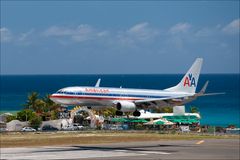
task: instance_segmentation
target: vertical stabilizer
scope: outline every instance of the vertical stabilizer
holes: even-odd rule
[[[173,87],[164,90],[175,92],[182,92],[191,93],[195,93],[199,77],[203,60],[202,58],[197,58],[191,67],[185,75],[180,82],[180,83]]]
[[[99,87],[100,85],[101,79],[99,78],[95,85],[95,87]]]

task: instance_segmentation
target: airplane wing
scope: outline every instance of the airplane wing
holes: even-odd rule
[[[154,106],[158,107],[165,106],[171,106],[180,105],[181,102],[182,104],[183,99],[187,98],[188,99],[187,97],[180,96],[177,96],[173,97],[169,97],[163,98],[151,99],[137,100],[133,102],[138,106]]]
[[[148,102],[154,102],[167,100],[171,99],[182,98],[182,96],[180,97],[170,97],[162,98],[148,99],[139,100],[135,100],[134,103],[138,104]]]

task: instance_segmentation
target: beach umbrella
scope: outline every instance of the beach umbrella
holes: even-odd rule
[[[162,121],[158,121],[153,124],[158,125],[164,125],[166,123]]]
[[[190,119],[198,119],[198,117],[196,116],[189,116]]]
[[[144,119],[133,119],[131,120],[130,121],[130,122],[137,123],[147,123],[148,121]]]
[[[199,123],[199,120],[195,119],[188,120],[192,123]]]
[[[174,123],[170,121],[168,121],[164,119],[158,119],[152,122],[156,125],[173,125]]]
[[[154,124],[153,121],[149,121],[149,122],[142,124],[145,125],[153,125]]]

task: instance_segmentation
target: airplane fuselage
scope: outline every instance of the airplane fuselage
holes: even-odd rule
[[[175,92],[160,90],[138,89],[115,88],[99,87],[86,87],[82,86],[84,87],[69,87],[61,89],[55,93],[51,95],[51,99],[56,103],[66,105],[82,105],[94,107],[95,106],[112,106],[115,102],[120,101],[132,101],[148,99],[170,98],[175,97],[182,97],[191,96],[194,94]]]

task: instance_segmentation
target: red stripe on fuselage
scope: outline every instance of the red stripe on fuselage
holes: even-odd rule
[[[57,95],[59,96],[53,95],[55,96],[50,96],[50,98],[57,98],[70,99],[74,99],[72,98],[79,99],[87,99],[102,100],[142,100],[142,98],[134,98],[118,97],[97,97],[81,96],[65,96]]]

